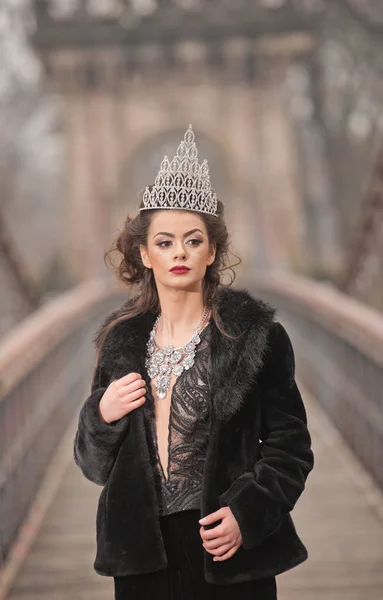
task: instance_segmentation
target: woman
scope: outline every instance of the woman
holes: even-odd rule
[[[294,379],[294,354],[287,332],[275,318],[275,308],[246,291],[223,286],[220,279],[228,255],[228,235],[223,216],[223,206],[211,188],[207,163],[199,165],[193,131],[190,126],[172,162],[164,158],[154,186],[146,189],[137,218],[127,220],[114,248],[120,252],[118,279],[136,287],[136,293],[118,309],[107,316],[96,335],[96,366],[89,396],[81,409],[74,447],[75,460],[87,478],[102,486],[97,513],[97,555],[93,566],[97,572],[114,578],[116,600],[177,600],[232,599],[273,600],[277,598],[276,575],[304,562],[308,552],[297,534],[290,513],[303,490],[314,462],[305,409]]]

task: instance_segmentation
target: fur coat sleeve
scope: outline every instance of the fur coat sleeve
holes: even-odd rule
[[[109,369],[103,365],[103,353],[101,353],[99,364],[95,371],[91,386],[90,395],[85,401],[80,411],[77,430],[74,442],[74,459],[86,478],[99,485],[104,486],[107,481],[120,447],[129,427],[129,414],[125,415],[120,419],[111,423],[104,422],[99,413],[99,402],[113,379]],[[100,334],[104,328],[114,316],[114,313],[108,316],[99,330],[94,341],[97,348]]]
[[[286,330],[279,322],[274,322],[269,334],[268,347],[266,351],[262,368],[258,375],[258,387],[261,409],[261,432],[260,455],[252,470],[239,476],[220,497],[220,506],[229,505],[237,521],[241,531],[244,549],[249,549],[260,543],[278,529],[284,516],[292,510],[304,488],[306,479],[313,466],[313,454],[311,450],[311,439],[307,426],[307,419],[303,402],[295,381],[295,364],[293,348]]]

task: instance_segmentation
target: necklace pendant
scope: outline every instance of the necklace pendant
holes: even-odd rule
[[[170,387],[170,383],[171,375],[180,376],[184,370],[189,370],[194,363],[196,345],[201,341],[198,331],[201,328],[208,313],[208,309],[206,309],[199,327],[194,333],[189,342],[182,347],[176,348],[172,345],[167,346],[163,349],[158,347],[155,340],[155,333],[160,316],[159,314],[154,324],[147,343],[147,353],[145,363],[150,380],[158,376],[156,387],[158,397],[161,399],[165,398]]]
[[[170,387],[170,380],[172,372],[171,366],[165,363],[159,366],[159,371],[156,386],[158,396],[161,400],[165,398]]]
[[[173,371],[172,370],[171,366],[165,363],[161,365],[160,366],[159,371],[161,375],[167,375],[165,374],[171,375],[169,374]]]
[[[177,376],[181,375],[184,369],[183,365],[181,364],[175,364],[172,368],[172,373],[176,376]]]
[[[183,354],[181,350],[176,350],[170,357],[170,362],[174,364],[174,363],[178,363],[181,359],[183,355]]]
[[[196,344],[194,342],[190,342],[184,346],[185,353],[192,353],[194,351],[195,347]]]
[[[160,376],[159,374],[157,381],[157,385],[158,389],[161,389],[166,390],[169,388],[170,384],[170,376],[167,374],[161,374]]]
[[[157,365],[151,364],[148,368],[147,370],[148,374],[151,379],[155,377],[158,373],[159,371]]]
[[[192,367],[194,363],[194,359],[195,355],[194,352],[192,353],[187,355],[183,361],[182,364],[185,369],[188,370]]]
[[[162,351],[158,351],[152,356],[152,360],[155,365],[159,365],[164,362],[164,355]]]

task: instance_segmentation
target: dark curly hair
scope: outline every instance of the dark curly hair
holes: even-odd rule
[[[158,315],[160,311],[160,303],[152,268],[148,269],[143,263],[140,252],[140,246],[146,246],[149,227],[154,212],[162,209],[149,209],[139,212],[136,217],[127,216],[122,231],[118,232],[110,248],[104,253],[104,261],[107,266],[113,269],[118,281],[133,289],[133,294],[122,315],[110,322],[98,338],[98,357],[102,345],[112,327],[120,321],[149,312]],[[230,287],[235,279],[235,272],[233,268],[242,262],[239,257],[229,251],[230,241],[224,217],[224,204],[218,199],[217,216],[207,214],[202,212],[198,213],[204,221],[207,231],[209,244],[216,244],[216,253],[214,262],[207,267],[203,283],[203,304],[210,309],[212,318],[223,335],[232,339],[237,339],[225,332],[219,318],[215,302],[218,286]],[[223,284],[222,275],[226,270],[230,270],[234,274],[229,284]],[[229,254],[233,254],[239,261],[233,264],[229,264]],[[141,193],[140,208],[144,206]]]

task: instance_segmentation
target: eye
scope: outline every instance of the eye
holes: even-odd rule
[[[203,241],[197,238],[189,239],[187,243],[191,242],[193,243],[188,245],[196,246],[202,243],[203,243]],[[170,240],[165,240],[163,241],[158,243],[157,245],[161,247],[167,247],[169,246],[167,245],[172,243],[171,242]],[[165,243],[165,246],[164,245]]]

